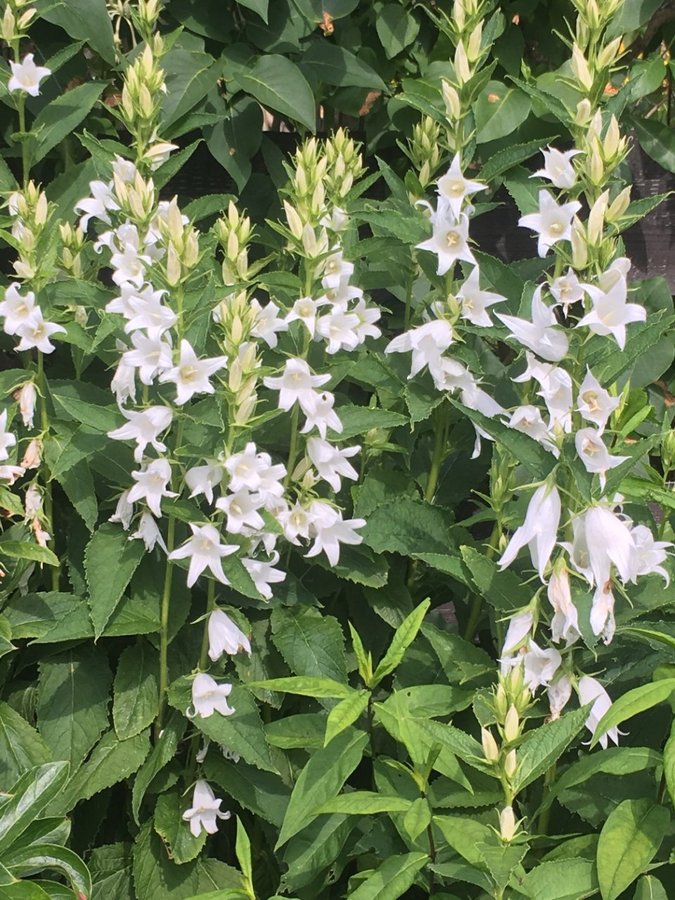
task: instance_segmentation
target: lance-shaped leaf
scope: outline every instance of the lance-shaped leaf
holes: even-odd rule
[[[377,685],[385,677],[393,672],[402,661],[406,650],[417,636],[430,605],[430,600],[428,599],[423,602],[410,613],[397,629],[386,653],[377,666],[373,678],[373,686]]]
[[[600,720],[595,730],[591,746],[595,745],[603,735],[626,720],[667,700],[675,690],[675,678],[668,678],[641,686],[629,691],[613,703],[609,710]]]
[[[9,790],[9,798],[0,808],[0,852],[4,852],[11,846],[62,788],[68,778],[69,764],[65,761],[59,761],[38,766],[28,770]]]

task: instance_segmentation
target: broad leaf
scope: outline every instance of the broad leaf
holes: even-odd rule
[[[603,900],[615,900],[647,867],[657,852],[670,823],[670,814],[666,808],[656,805],[649,799],[637,800],[624,800],[611,812],[600,833],[597,851],[597,862],[598,880]]]
[[[139,540],[130,541],[121,527],[110,523],[103,523],[93,535],[86,549],[85,556],[85,569],[89,591],[88,603],[96,637],[103,633],[125,590],[145,553],[143,542]]]

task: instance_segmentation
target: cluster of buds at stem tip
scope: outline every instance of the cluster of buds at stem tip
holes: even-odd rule
[[[127,128],[135,137],[143,151],[155,129],[155,125],[159,115],[162,94],[166,91],[165,74],[157,62],[163,51],[163,44],[160,35],[155,35],[151,43],[146,44],[144,50],[126,70],[120,109],[121,114]]]
[[[629,147],[627,138],[621,135],[617,118],[612,114],[604,130],[601,112],[598,110],[584,121],[587,110],[582,101],[577,108],[577,122],[584,125],[585,129],[581,136],[580,145],[585,154],[585,173],[590,183],[596,186],[603,184],[616,167],[620,164],[628,153]]]
[[[624,0],[573,0],[573,4],[578,14],[578,22],[584,27],[593,35],[600,33],[609,23],[622,4]]]
[[[307,224],[314,225],[318,224],[324,212],[325,206],[325,189],[324,180],[328,165],[328,160],[322,149],[320,142],[313,138],[300,145],[297,150],[294,157],[295,168],[289,172],[291,179],[289,190],[294,202],[294,207],[303,225]],[[296,231],[290,223],[291,230]]]
[[[252,236],[251,220],[246,216],[241,214],[231,200],[228,207],[227,215],[222,217],[215,223],[214,231],[223,252],[222,274],[223,282],[227,286],[247,281],[249,276],[248,246]]]
[[[157,203],[157,193],[152,179],[144,179],[140,173],[136,171],[132,182],[125,181],[119,172],[114,172],[113,179],[115,196],[123,213],[140,225],[147,225],[156,213]]]
[[[441,133],[440,125],[429,116],[425,116],[414,127],[412,137],[409,142],[408,149],[409,156],[417,172],[420,185],[423,189],[430,183],[442,161],[440,145]]]
[[[12,235],[18,241],[19,258],[12,264],[19,278],[32,279],[38,275],[41,266],[48,262],[39,251],[40,238],[45,232],[51,213],[46,194],[33,181],[29,181],[25,189],[13,192],[7,200],[8,211],[13,218]]]
[[[331,205],[338,205],[349,193],[355,181],[361,177],[364,171],[363,163],[359,145],[352,139],[344,129],[341,128],[325,142],[323,150],[327,165],[324,182],[326,194]]]
[[[27,30],[37,14],[37,9],[29,6],[30,0],[10,0],[5,7],[0,24],[0,39],[10,45],[27,36]]]
[[[181,212],[175,197],[169,203],[165,213],[159,218],[158,223],[159,230],[167,249],[166,258],[164,262],[165,276],[168,285],[175,287],[186,279],[199,260],[199,240],[198,231],[187,222],[187,218]]]
[[[139,0],[136,8],[132,7],[130,11],[136,28],[144,40],[148,43],[152,40],[157,24],[162,7],[161,0]]]
[[[59,223],[59,229],[61,244],[60,264],[66,272],[76,277],[80,277],[83,271],[82,262],[82,254],[85,244],[85,236],[82,228],[78,226],[75,228],[69,223]]]

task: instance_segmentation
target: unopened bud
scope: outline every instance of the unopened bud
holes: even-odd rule
[[[584,98],[578,103],[576,108],[575,123],[578,125],[583,126],[587,124],[590,119],[592,108],[590,101],[586,98]]]
[[[459,96],[455,88],[450,85],[447,81],[442,80],[442,92],[447,116],[451,121],[455,121],[461,117],[461,105]]]
[[[481,737],[483,750],[485,759],[489,762],[496,762],[499,757],[499,749],[493,736],[489,730],[485,728],[481,728]]]
[[[297,240],[301,240],[303,236],[303,223],[296,209],[286,201],[284,201],[284,208],[289,228],[292,234]]]
[[[593,79],[587,61],[578,45],[575,43],[573,47],[571,64],[573,72],[581,86],[587,91],[591,92],[593,85]]]
[[[604,157],[607,161],[611,161],[616,155],[619,149],[621,134],[616,116],[612,115],[607,129],[603,143],[603,151]]]
[[[457,80],[460,85],[466,84],[471,79],[471,70],[467,54],[462,41],[460,40],[457,45],[454,58],[454,66]]]
[[[609,195],[609,191],[605,190],[598,198],[593,205],[590,211],[587,224],[587,234],[589,244],[596,246],[602,241],[604,225],[604,217],[608,205]]]
[[[623,37],[619,36],[612,41],[607,45],[603,49],[597,57],[597,68],[600,70],[612,66],[617,60],[620,50]]]
[[[573,266],[577,270],[583,270],[588,265],[588,253],[586,237],[583,226],[579,219],[576,216],[572,226],[571,235],[572,257]]]
[[[607,222],[616,223],[624,214],[629,206],[632,186],[628,185],[621,191],[610,205],[605,216]]]
[[[23,468],[27,469],[38,468],[40,465],[42,457],[42,442],[37,438],[33,438],[29,443],[20,464]]]
[[[467,55],[470,62],[475,62],[480,57],[482,36],[482,21],[480,21],[473,30],[469,38],[467,46]]]
[[[509,708],[504,721],[504,736],[507,742],[512,742],[518,738],[520,731],[520,724],[518,711],[514,705],[512,704]]]
[[[169,244],[166,257],[166,278],[167,282],[170,286],[174,287],[180,283],[182,271],[181,262],[178,254],[173,244]]]
[[[512,806],[506,806],[499,814],[500,835],[502,840],[505,842],[510,842],[515,835],[517,826]]]
[[[517,759],[516,750],[514,749],[508,752],[504,760],[503,767],[504,772],[509,779],[512,779],[516,772],[517,766]]]

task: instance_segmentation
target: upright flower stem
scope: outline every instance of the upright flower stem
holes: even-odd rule
[[[22,162],[22,185],[25,190],[28,183],[30,170],[29,148],[24,136],[26,132],[25,99],[24,95],[20,94],[17,101],[17,106],[19,122],[19,131],[22,136],[21,144]]]
[[[37,351],[37,378],[40,413],[40,421],[43,440],[49,435],[50,426],[47,405],[47,386],[44,371],[44,353]],[[53,520],[53,506],[51,480],[44,459],[42,463],[44,475],[44,511],[53,540],[55,538],[55,530]],[[56,566],[50,568],[51,588],[55,592],[59,590],[60,570]]]
[[[206,618],[204,624],[202,642],[199,663],[199,670],[206,669],[209,645],[208,623],[211,612],[215,609],[215,581],[211,578],[208,582],[207,593],[207,597]]]
[[[289,451],[286,468],[287,472],[284,483],[285,487],[289,484],[295,464],[297,454],[298,432],[299,407],[296,402],[293,407],[290,428],[291,430]]]
[[[166,694],[168,683],[168,631],[170,604],[174,565],[173,561],[167,558],[160,613],[160,656],[159,679],[159,709],[155,727],[155,738],[157,739],[161,730],[166,704]],[[174,516],[169,516],[168,523],[167,546],[169,553],[174,549],[176,520]]]
[[[480,594],[476,594],[473,599],[464,635],[464,639],[469,642],[473,642],[483,613],[483,598]],[[486,551],[485,556],[490,559],[494,558],[496,545],[501,533],[501,525],[499,521],[496,521],[489,540],[489,545]]]

